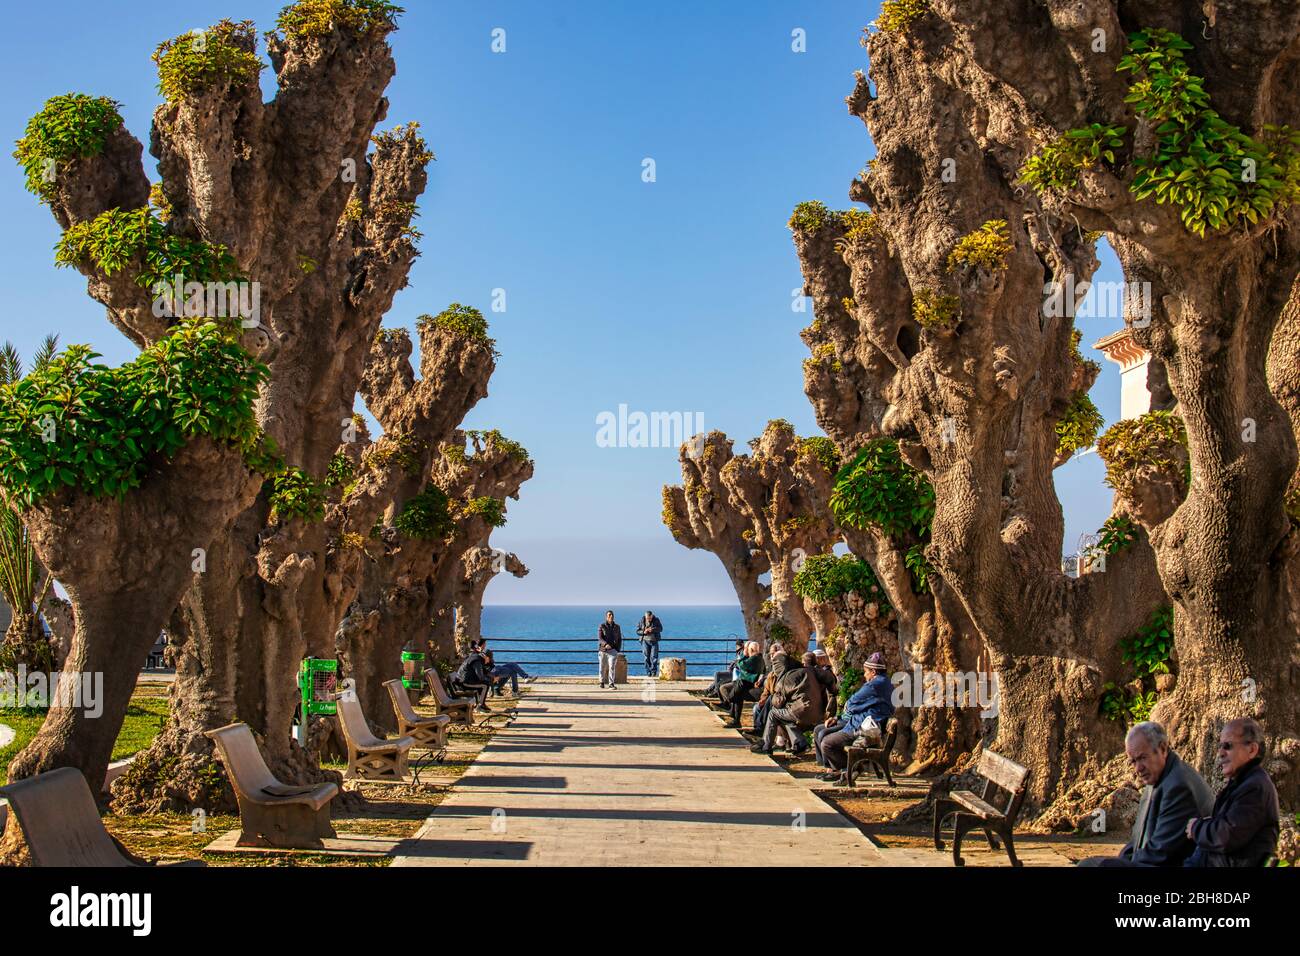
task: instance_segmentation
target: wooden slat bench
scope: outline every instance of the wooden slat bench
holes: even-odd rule
[[[322,849],[322,839],[337,837],[331,823],[330,803],[338,793],[337,784],[330,782],[308,785],[287,785],[278,780],[268,768],[248,724],[236,723],[205,733],[218,747],[222,763],[235,791],[240,812],[241,833],[236,845],[246,847],[272,847],[296,849]]]
[[[337,712],[348,750],[348,767],[344,778],[386,781],[403,781],[407,775],[409,752],[415,742],[411,736],[400,736],[391,740],[375,736],[365,718],[358,700],[344,698],[337,701]]]
[[[882,741],[874,745],[866,744],[858,745],[858,737],[846,751],[847,761],[843,781],[845,786],[852,787],[856,773],[866,766],[872,766],[878,780],[882,775],[889,786],[894,787],[889,761],[897,739],[899,722],[897,718],[891,716],[886,723]]]
[[[450,721],[450,717],[445,714],[425,718],[418,716],[411,705],[410,696],[402,680],[394,679],[385,682],[397,718],[399,735],[411,737],[415,742],[414,747],[432,752],[445,751]]]
[[[85,777],[75,768],[63,767],[0,787],[0,796],[6,797],[34,865],[40,867],[139,867],[154,865],[132,854],[106,830]],[[175,865],[203,866],[199,860]]]
[[[954,817],[953,857],[955,866],[965,865],[960,853],[963,836],[974,828],[983,830],[992,849],[998,849],[995,833],[1003,840],[1012,866],[1022,866],[1014,851],[1013,830],[1024,799],[1029,773],[1028,769],[987,749],[981,753],[977,774],[985,780],[980,796],[969,790],[954,791],[936,799],[934,808],[933,835],[936,848],[942,851],[941,823],[948,814]]]

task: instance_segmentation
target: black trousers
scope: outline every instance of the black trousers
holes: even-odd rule
[[[723,703],[728,706],[733,722],[739,724],[743,710],[743,705],[746,700],[756,701],[759,697],[759,693],[755,684],[744,680],[736,680],[723,685],[720,689],[720,696]]]

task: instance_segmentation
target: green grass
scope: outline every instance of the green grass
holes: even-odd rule
[[[110,758],[115,761],[131,755],[147,747],[157,735],[168,714],[168,700],[163,697],[136,697],[132,701]],[[0,722],[17,732],[14,741],[0,750],[0,785],[7,783],[7,765],[37,733],[44,720],[44,714],[38,711],[0,708]]]

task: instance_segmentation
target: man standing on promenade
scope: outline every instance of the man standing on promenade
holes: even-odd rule
[[[660,638],[663,628],[662,623],[652,611],[647,610],[644,616],[638,624],[637,631],[642,648],[647,676],[654,677],[658,676]]]
[[[598,633],[598,652],[601,688],[608,687],[612,690],[616,685],[616,661],[622,645],[621,627],[615,622],[614,611],[608,610],[604,622],[600,625]]]

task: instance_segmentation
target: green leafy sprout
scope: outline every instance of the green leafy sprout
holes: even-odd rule
[[[402,8],[383,0],[300,0],[282,9],[277,20],[277,30],[291,38],[310,38],[327,36],[337,29],[344,29],[360,35],[367,35],[376,30],[386,33],[396,28],[396,18],[405,12]]]
[[[990,220],[974,231],[961,238],[948,256],[947,265],[948,272],[954,272],[962,266],[982,268],[990,272],[1005,270],[1007,258],[1014,249],[1007,220]]]
[[[498,528],[506,524],[504,500],[489,496],[482,496],[467,500],[459,510],[461,518],[478,517],[491,527]]]
[[[453,303],[436,316],[422,315],[417,320],[417,327],[423,330],[431,326],[449,332],[490,349],[494,356],[498,354],[495,348],[495,342],[488,334],[488,324],[482,313],[477,309],[457,303]]]
[[[16,383],[0,386],[0,482],[14,501],[27,508],[63,487],[75,488],[94,497],[121,497],[136,487],[159,461],[168,460],[193,437],[204,436],[238,447],[252,468],[270,468],[272,455],[253,414],[259,386],[269,377],[269,370],[244,350],[231,330],[210,322],[185,322],[169,336],[147,347],[133,362],[114,368],[92,363],[99,356],[86,345],[73,345]]]
[[[235,22],[224,19],[205,31],[183,34],[160,44],[153,55],[159,74],[159,91],[169,103],[175,103],[205,92],[225,82],[240,86],[256,83],[264,64],[256,55],[256,32],[252,21]]]
[[[1106,718],[1132,724],[1148,719],[1157,698],[1154,682],[1155,675],[1169,673],[1174,643],[1174,614],[1172,606],[1166,605],[1155,610],[1147,622],[1137,631],[1121,641],[1123,660],[1131,667],[1142,687],[1131,692],[1109,681],[1104,687],[1101,702],[1101,713]]]
[[[874,24],[879,32],[905,32],[910,25],[930,10],[929,0],[886,0],[882,4],[880,12]]]
[[[814,436],[801,439],[800,448],[801,453],[813,457],[832,475],[836,474],[840,465],[840,457],[833,440],[824,436]]]
[[[857,556],[847,555],[822,554],[807,557],[791,583],[795,594],[818,603],[824,603],[846,594],[855,593],[885,609],[891,606],[870,565]]]
[[[178,274],[187,282],[223,282],[242,281],[237,264],[225,246],[174,235],[148,206],[127,212],[115,208],[104,212],[92,220],[75,224],[65,232],[56,247],[56,266],[92,265],[110,277],[131,266],[137,285],[151,289],[161,284],[170,285]]]
[[[76,159],[88,159],[102,154],[109,137],[123,125],[119,103],[109,98],[71,93],[51,98],[28,123],[23,137],[17,141],[13,155],[23,169],[26,179],[26,189],[48,203],[56,194],[56,184],[52,174],[58,165]]]
[[[1129,189],[1138,198],[1176,206],[1182,226],[1202,238],[1208,231],[1247,226],[1273,218],[1300,199],[1300,130],[1265,123],[1258,140],[1222,118],[1212,106],[1202,78],[1191,71],[1184,54],[1194,46],[1177,34],[1166,29],[1148,29],[1129,34],[1129,48],[1116,70],[1133,75],[1125,101],[1154,130],[1154,151],[1133,157],[1134,174]],[[1041,192],[1071,190],[1077,186],[1082,171],[1105,162],[1113,166],[1128,130],[1123,127],[1096,123],[1069,131],[1025,161],[1020,180]]]
[[[1021,169],[1020,181],[1041,193],[1045,191],[1065,191],[1077,187],[1083,171],[1097,166],[1104,161],[1111,164],[1115,162],[1115,150],[1123,146],[1123,137],[1127,131],[1123,126],[1094,123],[1087,126],[1067,131],[1050,144],[1026,160]]]
[[[435,484],[431,483],[418,494],[406,502],[394,521],[394,527],[403,534],[409,537],[422,540],[444,540],[455,530],[455,524],[450,511],[450,500],[444,491]]]
[[[296,519],[311,523],[321,520],[324,516],[326,497],[326,485],[314,479],[298,466],[287,466],[272,478],[272,490],[268,499],[271,505],[270,520],[274,523],[281,523]]]
[[[941,330],[955,327],[960,317],[960,298],[955,295],[945,294],[923,287],[915,292],[913,298],[913,318],[924,328],[932,330]]]
[[[1080,390],[1071,400],[1064,414],[1054,427],[1057,438],[1057,454],[1061,456],[1071,455],[1079,450],[1091,447],[1105,421],[1086,390]]]
[[[1116,70],[1134,74],[1126,100],[1138,115],[1153,125],[1157,139],[1154,154],[1135,158],[1136,174],[1130,188],[1138,198],[1154,197],[1157,203],[1178,205],[1181,222],[1189,231],[1203,238],[1206,229],[1223,229],[1268,218],[1300,199],[1300,133],[1287,127],[1265,125],[1263,140],[1256,140],[1225,120],[1212,108],[1202,78],[1192,73],[1183,54],[1193,46],[1176,33],[1158,28],[1129,34],[1129,51]]]
[[[1146,468],[1167,469],[1175,465],[1176,446],[1187,447],[1187,433],[1181,418],[1169,411],[1154,411],[1115,423],[1097,442],[1098,453],[1106,465],[1106,483],[1122,494],[1130,495],[1144,478],[1138,471]]]
[[[924,546],[928,543],[935,510],[934,490],[927,478],[902,460],[896,440],[881,438],[867,442],[851,461],[842,468],[836,477],[829,505],[835,519],[841,526],[866,531],[878,531],[897,543],[908,546],[905,562],[912,574],[914,590],[924,594],[932,570],[924,556]]]

